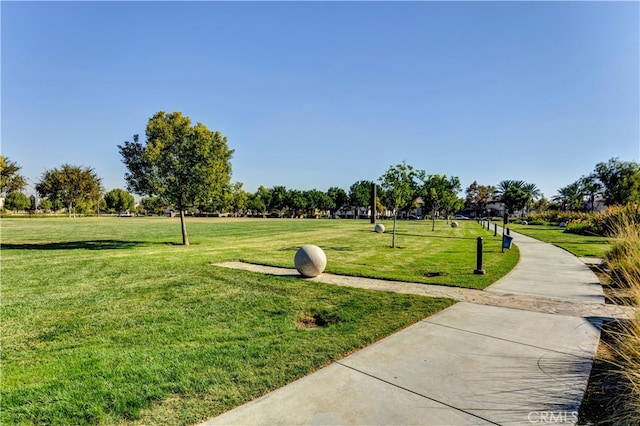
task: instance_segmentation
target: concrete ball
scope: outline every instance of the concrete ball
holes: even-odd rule
[[[313,245],[304,245],[296,253],[294,259],[295,267],[301,275],[307,278],[315,277],[321,274],[324,270],[326,266],[327,260],[325,253],[320,247]]]
[[[384,233],[385,231],[385,226],[382,224],[376,224],[374,228],[374,231],[378,233]]]
[[[458,222],[454,221],[451,222],[451,227],[454,228],[459,226]]]

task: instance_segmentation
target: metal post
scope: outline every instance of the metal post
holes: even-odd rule
[[[506,231],[506,233],[509,237],[510,233],[510,230],[507,226]]]
[[[376,222],[377,211],[376,210],[376,196],[377,198],[376,191],[376,183],[372,182],[371,185],[371,220],[370,218],[371,224],[375,224]]]
[[[497,224],[494,224],[494,236],[497,236]]]
[[[483,238],[481,237],[477,237],[477,263],[475,271],[474,269],[474,274],[484,275],[486,271],[482,268],[483,258]]]

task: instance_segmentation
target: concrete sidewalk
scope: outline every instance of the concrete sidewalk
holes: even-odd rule
[[[409,424],[432,425],[473,425],[477,424],[526,425],[540,423],[575,424],[599,339],[602,315],[583,316],[573,310],[564,315],[544,312],[545,301],[556,306],[575,305],[587,312],[596,312],[603,307],[602,291],[594,274],[578,259],[564,250],[518,234],[513,235],[521,253],[521,260],[514,270],[484,292],[454,288],[451,294],[458,300],[466,300],[284,387],[208,421],[203,425],[283,425],[316,424],[401,425]],[[524,309],[501,306],[504,300],[530,300]],[[481,304],[471,303],[482,292]],[[314,280],[324,281],[325,273]]]

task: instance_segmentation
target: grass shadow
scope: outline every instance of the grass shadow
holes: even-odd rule
[[[59,242],[37,243],[11,244],[2,244],[1,247],[5,250],[76,250],[80,249],[85,250],[103,250],[126,249],[149,244],[146,242],[138,241],[108,240],[98,240],[76,241]]]

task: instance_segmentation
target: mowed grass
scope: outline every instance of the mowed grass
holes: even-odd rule
[[[611,250],[614,239],[605,237],[595,236],[587,236],[569,233],[564,232],[564,228],[551,225],[524,225],[512,223],[508,225],[510,229],[523,234],[542,241],[547,242],[562,248],[579,257],[593,257],[604,258],[605,254]]]
[[[389,249],[391,235],[374,234],[366,221],[188,219],[191,247],[180,246],[180,221],[167,218],[6,219],[2,220],[2,281],[1,424],[189,424],[218,414],[276,388],[454,303],[450,300],[345,288],[285,277],[273,277],[212,266],[215,262],[238,259],[291,267],[296,247],[313,243],[325,248],[331,272],[438,283],[481,288],[508,271],[517,262],[517,249],[502,255],[492,234],[471,221],[455,229],[441,222],[434,233],[425,222],[401,222],[397,239],[400,249]],[[472,274],[475,264],[475,236],[486,236],[487,280]],[[315,317],[326,321],[323,327],[301,328],[301,321]],[[423,272],[442,272],[432,278]]]

